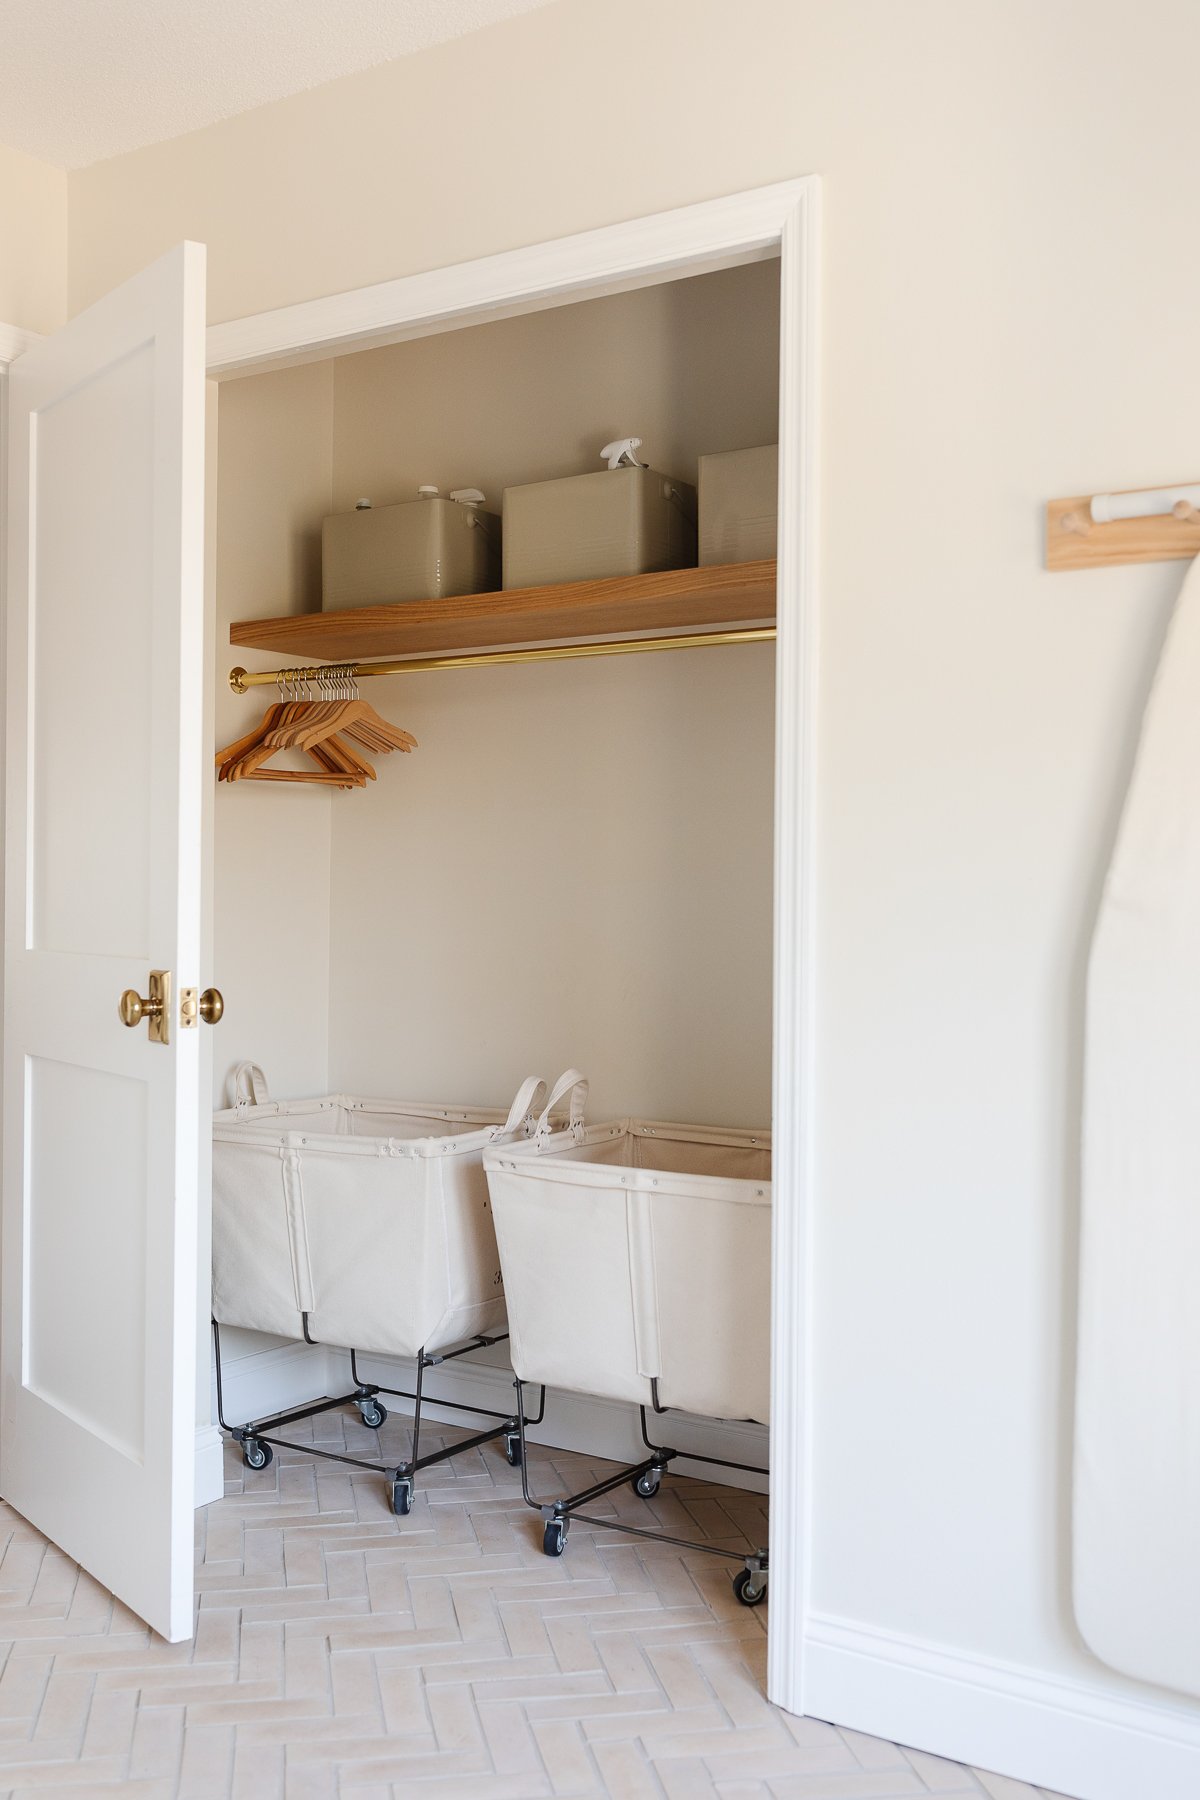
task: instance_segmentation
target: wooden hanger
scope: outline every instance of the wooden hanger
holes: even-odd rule
[[[216,754],[218,779],[231,781],[241,779],[284,780],[348,787],[365,785],[367,780],[376,778],[374,769],[338,739],[328,740],[308,751],[317,766],[313,771],[267,770],[259,767],[273,755],[276,747],[267,741],[273,731],[304,716],[309,702],[278,702],[270,707],[254,730]]]
[[[383,754],[396,749],[407,753],[417,745],[412,735],[381,717],[369,702],[356,698],[316,704],[301,719],[283,719],[268,734],[275,748],[287,744],[307,750],[338,731]]]
[[[283,703],[277,702],[268,708],[259,724],[243,737],[216,753],[216,762],[219,779],[227,779],[228,768],[242,755],[261,743],[267,732],[277,724],[284,711]]]

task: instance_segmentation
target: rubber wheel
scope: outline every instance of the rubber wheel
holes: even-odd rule
[[[506,1459],[510,1466],[517,1468],[521,1466],[522,1459],[520,1438],[518,1433],[512,1432],[505,1435],[504,1443]]]
[[[270,1444],[254,1439],[243,1440],[242,1450],[245,1466],[258,1472],[264,1469],[273,1461],[273,1449]]]
[[[734,1593],[739,1602],[747,1606],[757,1606],[765,1600],[767,1593],[767,1579],[764,1574],[743,1568],[733,1578],[732,1584]]]
[[[394,1514],[398,1516],[406,1516],[411,1512],[414,1498],[414,1483],[411,1477],[401,1476],[392,1481],[392,1506]]]
[[[559,1518],[547,1521],[544,1529],[543,1542],[543,1553],[549,1557],[560,1557],[565,1549],[568,1525],[565,1519]]]
[[[388,1416],[387,1409],[377,1400],[372,1398],[362,1402],[359,1406],[359,1411],[361,1422],[367,1428],[377,1430],[384,1424]]]
[[[661,1471],[656,1469],[644,1471],[639,1475],[631,1479],[630,1486],[633,1492],[644,1499],[653,1498],[657,1493],[661,1485]]]

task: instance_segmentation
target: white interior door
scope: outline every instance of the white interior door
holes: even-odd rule
[[[4,1140],[0,1490],[9,1502],[169,1640],[192,1632],[200,1026],[181,1024],[181,990],[199,988],[203,692],[204,248],[186,243],[13,362],[9,384]],[[151,970],[169,973],[165,1042],[152,1041],[150,1018],[127,1029],[117,1011],[123,989],[148,998]]]

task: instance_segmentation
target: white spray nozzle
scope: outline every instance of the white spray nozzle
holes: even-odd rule
[[[370,510],[372,503],[369,497],[361,497],[356,500],[355,506],[355,510]]]
[[[451,491],[449,495],[450,500],[469,506],[478,506],[483,504],[485,500],[485,494],[475,486]]]
[[[632,436],[616,440],[604,446],[600,453],[602,459],[606,460],[608,469],[612,470],[622,467],[646,467],[635,454],[642,443],[641,437]]]

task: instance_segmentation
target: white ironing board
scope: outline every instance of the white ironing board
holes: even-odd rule
[[[1153,687],[1094,937],[1088,978],[1083,1125],[1083,1177],[1073,1521],[1073,1582],[1076,1617],[1086,1644],[1108,1665],[1133,1677],[1200,1696],[1200,561],[1187,572]]]

